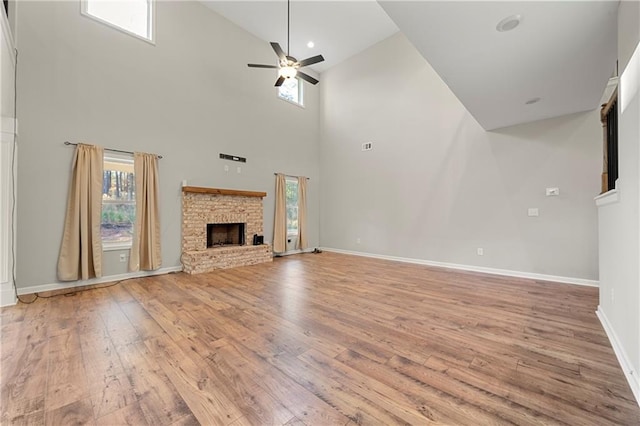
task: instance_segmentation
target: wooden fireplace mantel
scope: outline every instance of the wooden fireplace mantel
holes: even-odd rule
[[[182,186],[182,192],[187,193],[201,193],[205,194],[226,195],[236,196],[257,197],[261,198],[266,197],[267,193],[265,192],[252,191],[234,190],[230,189],[210,188],[204,187],[186,186]]]

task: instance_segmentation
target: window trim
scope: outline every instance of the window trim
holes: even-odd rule
[[[594,198],[597,207],[601,207],[607,205],[617,203],[619,200],[618,189],[612,189]]]
[[[150,38],[144,37],[101,18],[91,14],[87,11],[88,7],[88,2],[91,0],[81,0],[80,14],[97,22],[128,35],[129,35],[155,46],[156,6],[156,0],[146,0],[148,4],[149,12],[147,16],[148,33]]]
[[[103,242],[102,244],[102,248],[103,252],[113,251],[130,250],[132,247],[132,241],[131,243],[127,243]]]
[[[106,162],[115,162],[128,163],[133,165],[134,163],[133,155],[110,153],[105,152],[103,155],[103,164]],[[101,237],[102,249],[104,251],[131,250],[133,243],[133,237],[130,242],[105,242]],[[106,204],[131,204],[136,205],[136,201],[124,201],[106,200]],[[102,213],[102,207],[105,203],[105,200],[101,200],[101,215]]]
[[[276,87],[276,97],[281,100],[293,105],[295,105],[301,108],[305,109],[304,100],[304,85],[303,81],[300,77],[296,76],[295,78],[298,82],[298,99],[302,99],[302,103],[295,102],[280,96],[280,87]]]

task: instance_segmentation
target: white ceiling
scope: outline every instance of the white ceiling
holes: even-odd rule
[[[353,1],[293,0],[291,4],[291,55],[301,59],[319,54],[325,56],[325,61],[310,68],[320,73],[395,33],[399,28],[438,73],[479,123],[488,130],[596,108],[615,65],[618,1],[437,1],[359,0]],[[210,8],[265,41],[278,41],[286,51],[286,1],[228,1],[202,0]],[[495,29],[499,20],[514,14],[522,15],[522,23],[511,32],[499,32]],[[526,100],[541,97],[537,104],[525,105]],[[305,44],[311,39],[316,46],[310,50]],[[265,49],[272,49],[265,42]]]
[[[374,44],[390,36],[398,31],[397,27],[375,0],[337,1],[317,0],[313,1],[303,0],[292,0],[290,15],[290,54],[299,60],[320,54],[325,58],[324,62],[309,67],[319,73],[364,50]],[[287,0],[272,1],[268,0],[249,1],[245,0],[226,1],[210,0],[201,0],[207,6],[226,18],[259,38],[269,42],[278,42],[286,53],[287,47]],[[306,47],[310,40],[316,45],[312,48]],[[265,42],[265,50],[273,51],[269,45]]]
[[[381,5],[402,31],[433,67],[479,123],[487,130],[593,109],[598,106],[608,80],[614,70],[617,53],[617,2],[611,1],[454,2],[396,1],[380,1]],[[495,27],[502,19],[515,14],[522,15],[521,24],[510,32],[498,32]],[[541,98],[540,102],[530,105],[524,103],[533,98]]]

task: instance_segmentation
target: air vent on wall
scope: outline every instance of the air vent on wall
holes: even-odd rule
[[[246,158],[238,156],[231,155],[220,153],[219,155],[220,159],[235,161],[239,162],[246,163]]]

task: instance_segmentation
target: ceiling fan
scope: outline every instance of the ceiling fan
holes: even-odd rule
[[[289,55],[290,23],[290,0],[287,0],[287,51],[286,56],[283,50],[277,42],[269,42],[277,56],[279,61],[278,65],[252,64],[248,64],[248,67],[278,69],[278,78],[275,83],[275,86],[278,87],[282,85],[286,79],[298,76],[302,79],[314,85],[318,83],[318,80],[299,70],[300,68],[324,61],[322,54],[299,61],[296,58]]]

